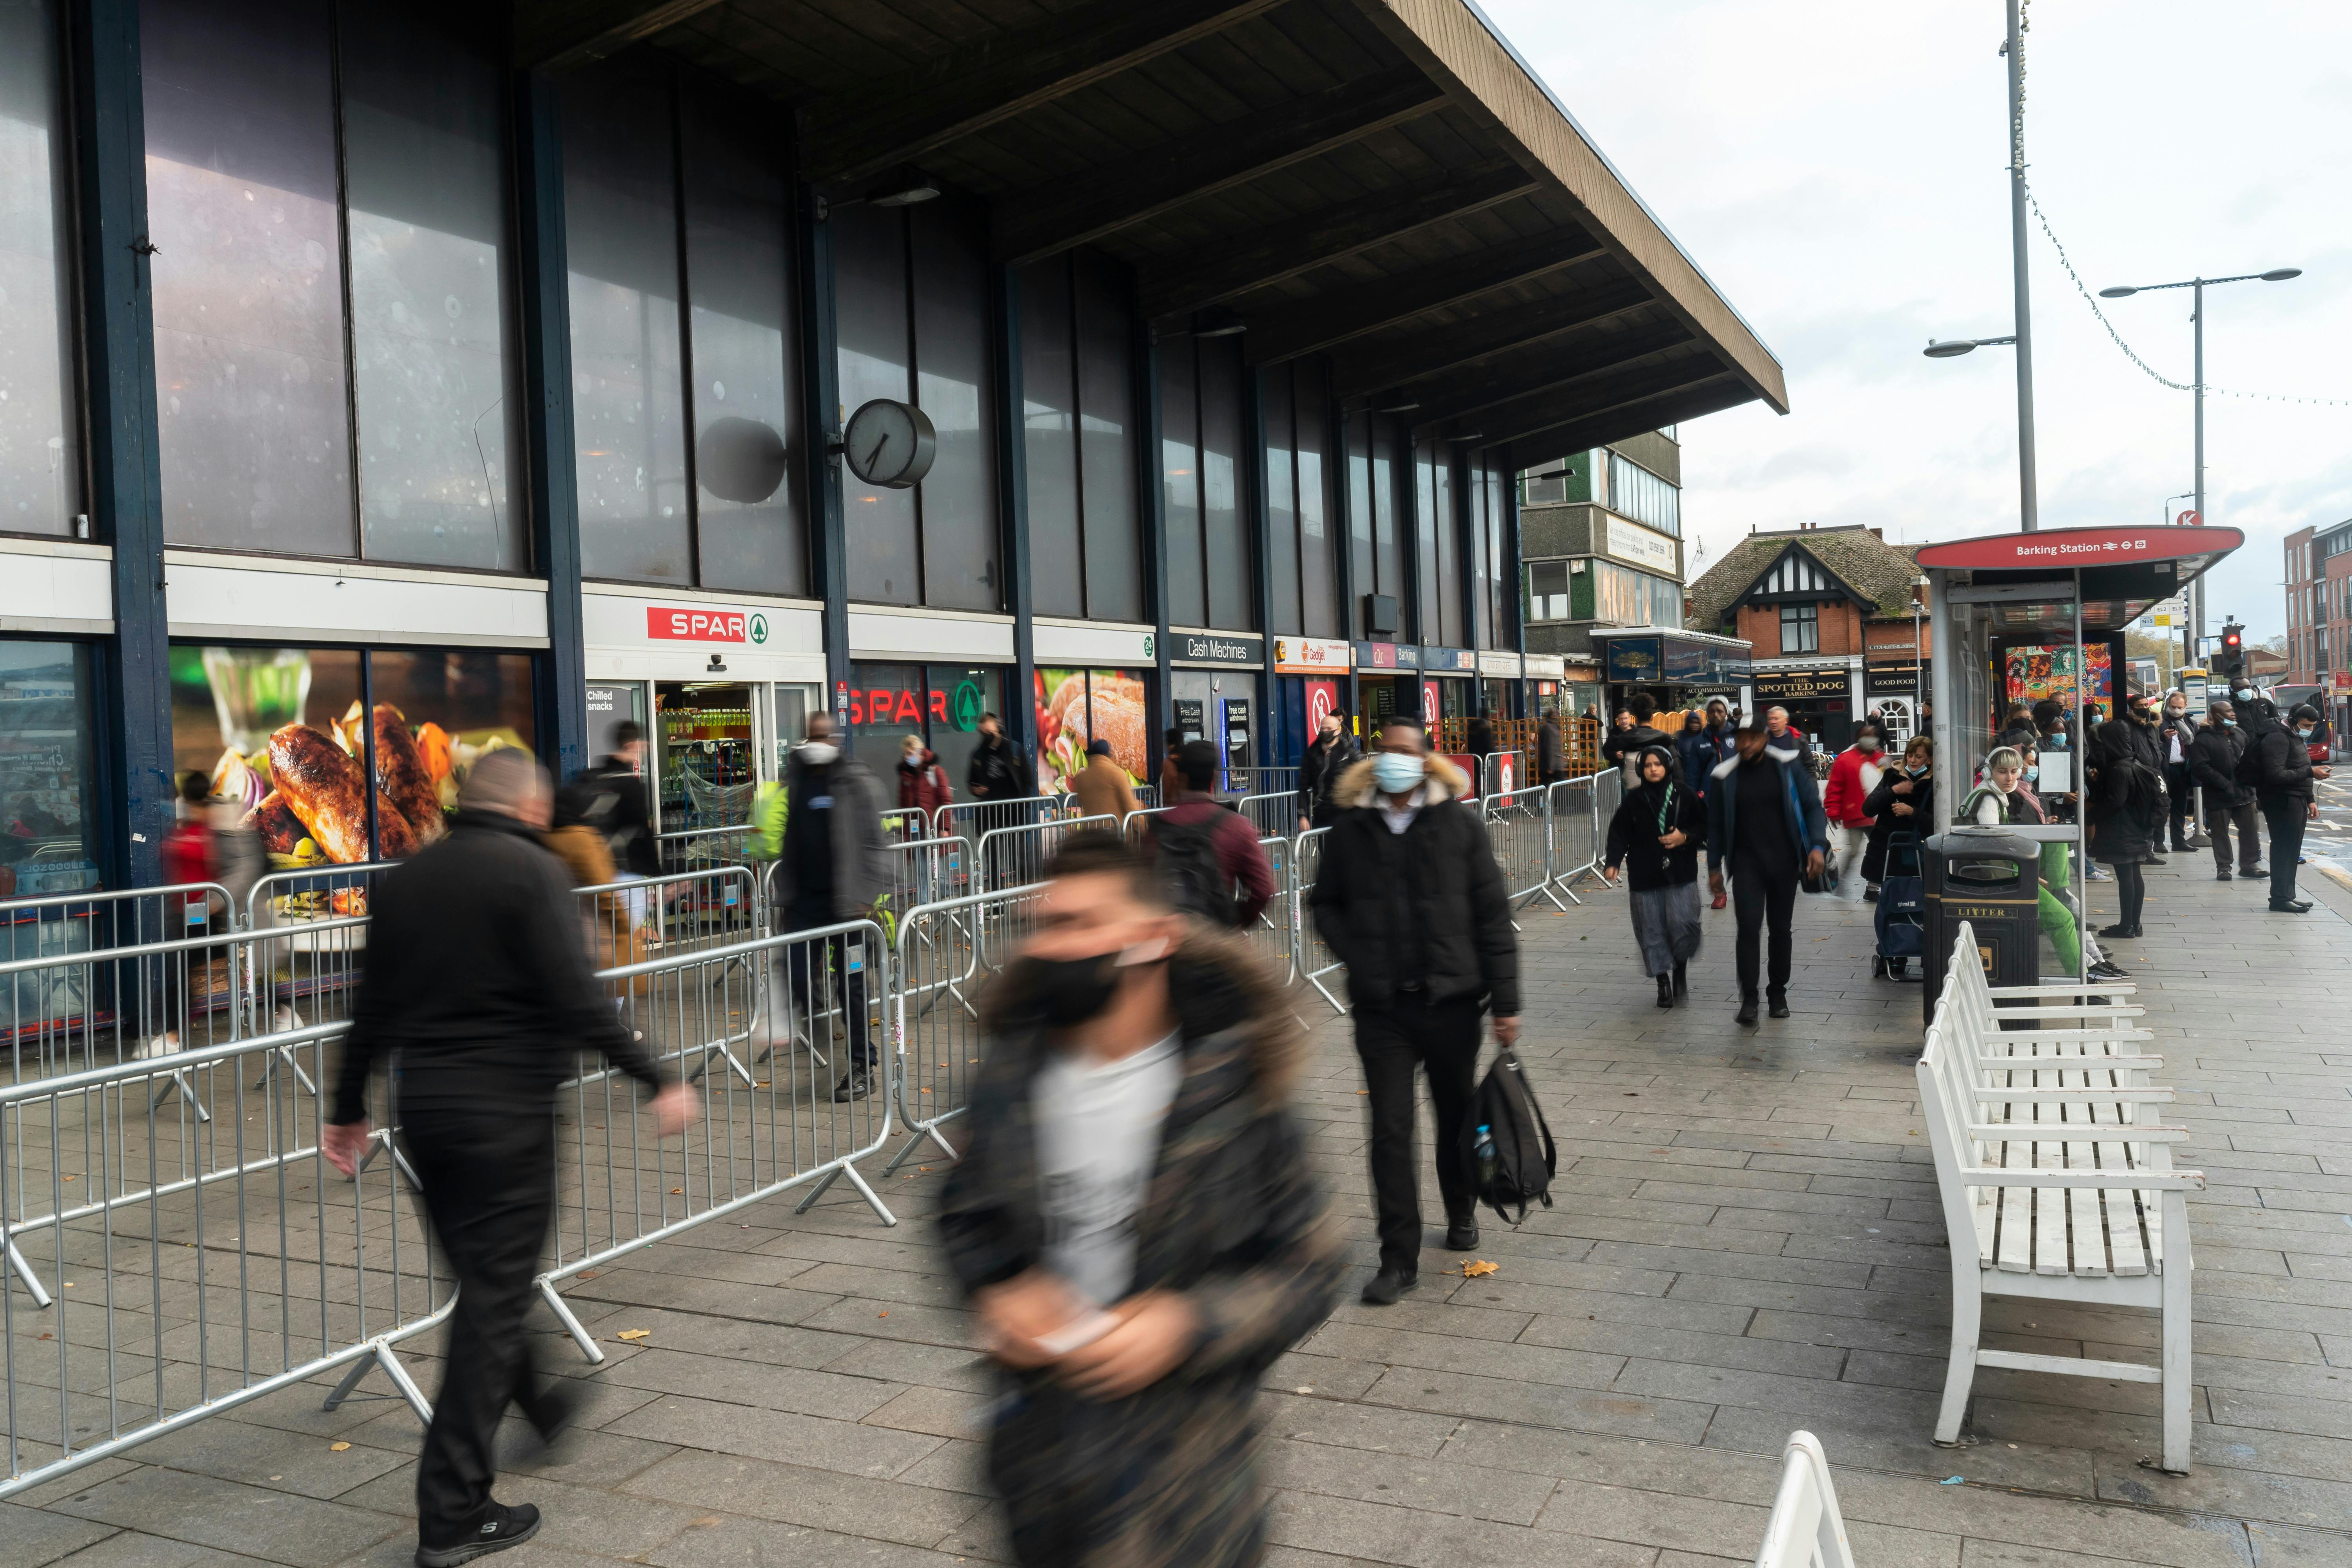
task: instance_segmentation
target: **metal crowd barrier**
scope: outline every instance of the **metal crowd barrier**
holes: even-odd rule
[[[929,1144],[948,1159],[959,1156],[940,1129],[967,1110],[970,1088],[984,1052],[977,993],[986,978],[999,972],[1030,933],[1041,885],[1030,884],[912,910],[899,921],[895,946],[891,1008],[895,1048],[891,1077],[897,1109],[908,1138],[882,1169],[890,1175]]]
[[[1296,824],[1305,812],[1307,801],[1298,791],[1290,790],[1280,793],[1244,795],[1234,803],[1234,809],[1249,820],[1261,837],[1275,836],[1289,837],[1297,831]]]
[[[1297,857],[1295,838],[1277,835],[1261,838],[1258,848],[1269,866],[1275,889],[1265,907],[1243,933],[1252,952],[1276,971],[1284,972],[1286,985],[1296,981],[1299,968],[1293,914],[1296,902],[1294,877]]]
[[[1297,978],[1312,986],[1340,1016],[1349,1013],[1349,1004],[1326,982],[1345,967],[1317,931],[1306,902],[1318,874],[1322,850],[1331,830],[1318,827],[1298,836],[1293,846],[1290,922],[1295,952],[1294,965]]]
[[[719,1075],[706,1091],[704,1118],[677,1140],[660,1140],[635,1085],[587,1058],[559,1097],[557,1187],[551,1263],[534,1280],[540,1293],[591,1362],[604,1356],[555,1289],[560,1282],[796,1186],[811,1185],[797,1212],[805,1212],[836,1179],[845,1175],[886,1226],[898,1221],[852,1163],[879,1150],[889,1133],[889,1059],[874,1030],[892,1011],[885,937],[877,921],[861,920],[609,968],[598,979],[646,992],[639,1011],[646,1047],[666,1062],[725,1054],[755,1026],[764,1033],[766,1079]],[[869,1093],[855,1100],[835,1100],[835,1082],[862,1047],[877,1054]]]
[[[1588,776],[1559,781],[1546,787],[1549,836],[1547,850],[1548,875],[1550,886],[1575,904],[1582,903],[1570,884],[1580,876],[1598,867],[1601,841],[1593,813],[1595,777]]]
[[[216,882],[109,892],[51,895],[0,903],[7,940],[0,951],[0,1026],[7,1032],[11,1081],[69,1071],[78,1058],[86,1068],[132,1059],[167,1033],[176,1045],[233,1038],[236,988],[232,969],[209,943],[163,948],[155,945],[227,930],[235,918],[230,894]]]
[[[1039,879],[1040,869],[1066,837],[1087,830],[1118,832],[1121,825],[1117,817],[1102,815],[993,828],[982,834],[974,850],[978,890],[987,891],[1026,885]]]
[[[421,1418],[431,1413],[394,1347],[437,1326],[454,1306],[454,1291],[436,1277],[434,1242],[411,1194],[414,1178],[376,1142],[353,1182],[331,1172],[316,1150],[317,1108],[269,1066],[289,1053],[319,1079],[341,1024],[204,1046],[158,1061],[128,1061],[0,1088],[0,1207],[13,1214],[36,1192],[50,1212],[11,1236],[11,1246],[67,1286],[46,1311],[26,1310],[0,1286],[0,1335],[8,1426],[8,1461],[0,1499],[338,1367],[345,1373],[324,1403],[337,1407],[372,1367],[381,1367]],[[173,1088],[193,1078],[221,1112],[203,1122]]]
[[[758,830],[748,822],[665,832],[656,835],[660,868],[666,873],[690,871],[714,865],[749,863],[751,841]]]
[[[1531,789],[1486,795],[1479,805],[1487,835],[1512,904],[1521,909],[1541,898],[1549,898],[1564,910],[1552,890],[1550,796],[1548,791]]]

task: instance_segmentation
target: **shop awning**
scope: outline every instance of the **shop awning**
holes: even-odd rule
[[[1404,413],[1416,430],[1499,451],[1516,468],[1753,400],[1787,411],[1782,367],[1502,37],[1465,0],[1119,0],[981,7],[960,0],[525,0],[515,16],[520,64],[564,66],[646,42],[770,97],[796,121],[803,174],[841,200],[942,178],[987,202],[998,258],[1019,263],[1089,244],[1131,263],[1156,332],[1244,330],[1253,363],[1327,353],[1342,399]]]

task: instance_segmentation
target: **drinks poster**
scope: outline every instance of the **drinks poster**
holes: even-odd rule
[[[2030,705],[2050,698],[2073,707],[2085,658],[2090,679],[2084,704],[2101,721],[2113,716],[2113,675],[2111,648],[2105,642],[2087,645],[2019,646],[2005,651],[2007,701]]]

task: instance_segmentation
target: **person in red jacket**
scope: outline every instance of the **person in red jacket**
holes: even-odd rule
[[[212,790],[206,774],[192,770],[180,777],[181,816],[159,847],[165,886],[194,886],[218,881],[219,867],[215,837],[206,814]],[[165,963],[180,984],[176,1010],[163,1031],[136,1053],[142,1058],[170,1054],[210,1041],[194,1038],[212,1007],[214,965],[223,950],[193,948],[174,956]],[[166,903],[173,926],[160,933],[167,939],[204,936],[226,929],[226,907],[215,908],[212,893],[173,895]]]
[[[929,836],[935,808],[953,803],[952,786],[933,752],[924,746],[919,736],[910,733],[901,738],[901,758],[897,770],[899,807],[921,810],[925,819],[925,836]]]
[[[1877,723],[1866,720],[1856,726],[1853,743],[1833,759],[1822,802],[1829,822],[1840,879],[1837,896],[1851,902],[1863,897],[1862,862],[1868,834],[1874,819],[1864,809],[1872,791],[1876,786],[1885,765],[1884,737]]]

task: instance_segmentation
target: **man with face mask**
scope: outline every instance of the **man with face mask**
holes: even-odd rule
[[[1024,752],[1007,738],[1000,717],[992,713],[984,713],[977,723],[981,741],[968,765],[967,787],[973,799],[998,802],[1034,798],[1036,795],[1035,780]]]
[[[1381,1269],[1362,1291],[1365,1302],[1388,1306],[1416,1286],[1422,1227],[1414,1141],[1416,1067],[1426,1071],[1433,1107],[1437,1172],[1451,1250],[1476,1247],[1475,1198],[1462,1154],[1462,1136],[1480,1049],[1480,1015],[1491,1006],[1498,1046],[1517,1039],[1519,1004],[1517,952],[1507,892],[1477,811],[1462,804],[1468,782],[1445,758],[1427,754],[1423,731],[1413,721],[1393,717],[1381,728],[1376,753],[1348,771],[1335,795],[1339,808],[1309,900],[1318,932],[1347,968],[1358,1050],[1369,1092],[1372,1175],[1378,1213]]]
[[[2092,736],[2089,785],[2084,797],[2094,837],[2091,854],[2109,866],[2116,882],[2120,911],[2117,922],[2100,931],[2100,936],[2126,940],[2139,938],[2145,898],[2144,866],[2165,863],[2153,853],[2164,819],[2163,773],[2156,737],[2157,714],[2153,704],[2140,696],[2129,700],[2125,715],[2101,725]]]
[[[880,821],[883,801],[878,783],[863,764],[845,754],[836,741],[832,713],[818,709],[807,717],[805,742],[789,755],[784,782],[789,815],[773,880],[781,930],[796,932],[871,916],[891,884],[887,848]],[[866,973],[880,955],[850,952],[850,937],[840,935],[820,942],[781,948],[792,1002],[806,1010],[813,1041],[838,1024],[850,1042],[850,1056],[832,1098],[845,1103],[871,1093],[877,1049],[868,1032]]]
[[[1330,794],[1341,775],[1357,759],[1356,748],[1347,733],[1344,721],[1338,713],[1325,714],[1314,742],[1305,750],[1299,777],[1299,790],[1308,807],[1299,817],[1300,831],[1328,826],[1332,814]]]
[[[1341,1269],[1340,1247],[1287,1101],[1303,1063],[1303,1042],[1276,983],[1236,940],[1187,921],[1163,902],[1151,866],[1112,834],[1075,834],[1045,866],[1034,934],[983,1000],[989,1042],[962,1125],[967,1142],[946,1181],[938,1230],[1004,1392],[991,1423],[989,1473],[1005,1505],[1013,1561],[1029,1568],[1116,1563],[1130,1568],[1240,1568],[1263,1554],[1265,1523],[1250,1438],[1259,1379],[1328,1312]]]
[[[2163,763],[2169,811],[2169,839],[2172,851],[2184,854],[2192,847],[2189,837],[2189,821],[2192,803],[2191,780],[2187,755],[2200,728],[2188,715],[2186,695],[2177,691],[2168,694],[2158,732],[2158,742]]]
[[[1727,864],[1737,911],[1737,963],[1742,1000],[1735,1020],[1744,1026],[1757,1024],[1763,937],[1769,928],[1769,1004],[1772,1018],[1790,1017],[1787,995],[1793,962],[1792,916],[1796,895],[1804,879],[1821,876],[1828,853],[1828,823],[1810,769],[1797,752],[1773,747],[1766,728],[1742,728],[1736,736],[1737,754],[1716,769],[1707,800],[1710,887],[1721,896]]]
[[[1877,723],[1865,720],[1856,727],[1853,744],[1832,760],[1822,805],[1830,824],[1835,858],[1840,875],[1838,896],[1848,903],[1862,899],[1865,880],[1863,870],[1865,846],[1874,820],[1865,806],[1885,769],[1884,736]]]
[[[2252,741],[2259,773],[2254,793],[2270,836],[2271,876],[2269,908],[2273,913],[2308,913],[2312,904],[2296,897],[2295,881],[2306,822],[2317,816],[2315,780],[2329,777],[2332,770],[2311,763],[2308,745],[2319,721],[2316,709],[2304,704],[2293,710],[2284,727],[2272,721]]]
[[[2193,782],[2201,789],[2203,811],[2220,881],[2232,880],[2231,831],[2236,829],[2239,860],[2237,874],[2250,879],[2263,874],[2260,860],[2261,847],[2253,791],[2237,782],[2238,763],[2246,743],[2231,702],[2217,700],[2210,703],[2205,723],[2200,727],[2189,751],[2189,767]]]

